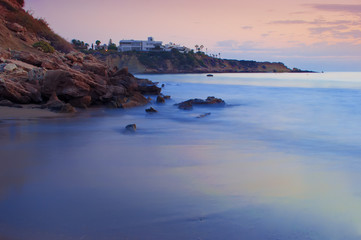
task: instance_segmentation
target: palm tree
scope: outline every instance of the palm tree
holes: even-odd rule
[[[196,53],[198,51],[199,47],[198,43],[196,46],[195,44]]]
[[[95,42],[98,47],[101,43],[101,41],[100,40],[96,40],[96,42]]]

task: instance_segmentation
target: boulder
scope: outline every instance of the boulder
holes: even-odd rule
[[[160,96],[157,96],[156,102],[159,103],[165,103],[165,101],[164,97],[163,97],[159,95]]]
[[[72,106],[80,108],[88,108],[91,104],[92,100],[91,96],[85,96],[83,97],[70,99],[69,102]]]
[[[106,76],[107,70],[107,69],[106,65],[99,62],[84,61],[83,64],[83,68],[81,69],[92,72],[101,76]]]
[[[213,105],[224,106],[225,104],[225,103],[222,99],[218,98],[216,98],[212,96],[213,97],[209,97],[205,100],[199,99],[191,99],[177,104],[179,109],[187,110],[191,110],[193,107],[193,105]]]
[[[28,91],[28,95],[31,99],[31,101],[35,103],[39,103],[43,101],[40,90],[40,86],[38,85],[34,85],[27,82],[21,81],[20,84]]]
[[[7,64],[3,67],[3,70],[6,72],[11,72],[17,69],[18,68],[17,65],[16,65],[12,63],[9,63]]]
[[[35,55],[31,53],[27,52],[19,51],[11,51],[12,58],[38,67],[41,67],[42,63],[42,60],[40,56],[39,55]]]
[[[22,61],[11,59],[6,60],[7,63],[12,63],[17,65],[17,67],[22,69],[26,71],[29,71],[33,69],[34,68],[35,68],[37,67],[31,64],[26,63]]]
[[[157,87],[157,85],[151,81],[147,79],[137,79],[138,89],[142,94],[149,95],[159,95],[161,91],[161,88]]]
[[[130,124],[126,126],[125,129],[127,132],[135,132],[136,130],[136,124]]]
[[[53,111],[61,113],[75,113],[76,111],[74,107],[68,103],[65,103],[58,98],[55,92],[53,92],[53,93],[46,104],[42,106],[45,108],[47,108]]]
[[[171,98],[171,96],[167,95],[166,95],[162,97],[166,100],[172,99]]]
[[[149,108],[144,110],[148,113],[157,113],[158,111],[152,107]]]
[[[76,62],[81,63],[84,61],[84,54],[79,52],[69,52],[71,53],[67,53],[65,56],[65,58],[69,60],[74,63]]]
[[[22,26],[20,24],[11,22],[7,22],[6,25],[7,28],[12,31],[17,32],[25,32],[26,29]]]
[[[122,108],[130,108],[139,106],[143,106],[147,104],[148,102],[146,98],[141,94],[139,92],[135,92],[131,97],[127,98],[125,102],[121,103],[120,106]]]
[[[61,110],[60,109],[59,113],[74,113],[76,112],[75,108],[70,104],[68,103],[66,104],[65,104]]]
[[[57,111],[61,111],[61,110],[65,105],[65,103],[60,100],[59,99],[54,91],[53,93],[45,105],[42,106],[45,108],[49,108],[50,110]]]
[[[46,59],[46,60],[43,61],[41,65],[41,67],[49,70],[53,70],[60,69],[60,68],[59,64],[56,63]]]
[[[192,102],[188,100],[189,101],[185,101],[181,103],[177,104],[179,109],[185,110],[189,110],[193,109],[193,107]]]
[[[30,98],[31,93],[24,88],[21,84],[22,83],[17,82],[7,79],[2,79],[0,82],[0,99],[4,99],[9,100],[15,103],[26,104],[31,103],[31,96]]]
[[[81,74],[82,73],[71,72],[63,70],[50,70],[46,72],[44,79],[41,84],[41,90],[42,94],[46,96],[50,96],[55,91],[57,95],[63,99],[68,99],[84,97],[89,95],[90,90],[90,86],[86,83],[86,77]]]
[[[44,69],[40,68],[32,68],[28,73],[28,80],[30,83],[38,85],[40,81],[42,81],[44,80],[46,71]]]

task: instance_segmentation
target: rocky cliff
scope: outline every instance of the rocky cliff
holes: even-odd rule
[[[159,94],[161,89],[148,80],[136,78],[125,69],[115,68],[108,68],[106,63],[90,55],[86,55],[74,50],[70,44],[51,30],[43,19],[36,19],[23,9],[23,0],[0,0],[0,105],[12,106],[14,104],[28,104],[33,103],[43,107],[62,112],[73,112],[75,107],[86,108],[93,105],[106,105],[123,108],[144,105],[149,101],[142,94]]]
[[[99,59],[106,62],[109,67],[119,67],[117,68],[127,67],[132,73],[226,73],[249,72],[299,72],[302,70],[296,69],[290,69],[282,63],[259,62],[253,61],[245,61],[221,59],[208,56],[203,53],[181,53],[177,51],[170,52],[145,52],[103,53],[92,53]]]

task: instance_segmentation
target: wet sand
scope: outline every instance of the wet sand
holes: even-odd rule
[[[46,109],[35,108],[34,109],[35,105],[23,105],[23,108],[8,107],[0,106],[0,120],[23,120],[32,119],[45,118],[49,118],[66,117],[74,115],[72,114],[60,113],[56,113],[48,110]]]

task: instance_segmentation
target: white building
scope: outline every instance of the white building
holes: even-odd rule
[[[180,44],[175,44],[170,42],[169,44],[165,44],[164,47],[164,51],[168,51],[169,52],[173,49],[175,49],[182,53],[187,53],[192,50],[184,46],[178,45]]]
[[[94,46],[95,50],[106,50],[107,52],[108,48],[108,45],[104,44],[102,45],[96,45]]]
[[[153,37],[148,37],[148,39],[147,41],[137,40],[121,40],[119,43],[118,51],[122,52],[129,51],[146,51],[159,50],[163,50],[162,43],[162,41],[154,41]]]

